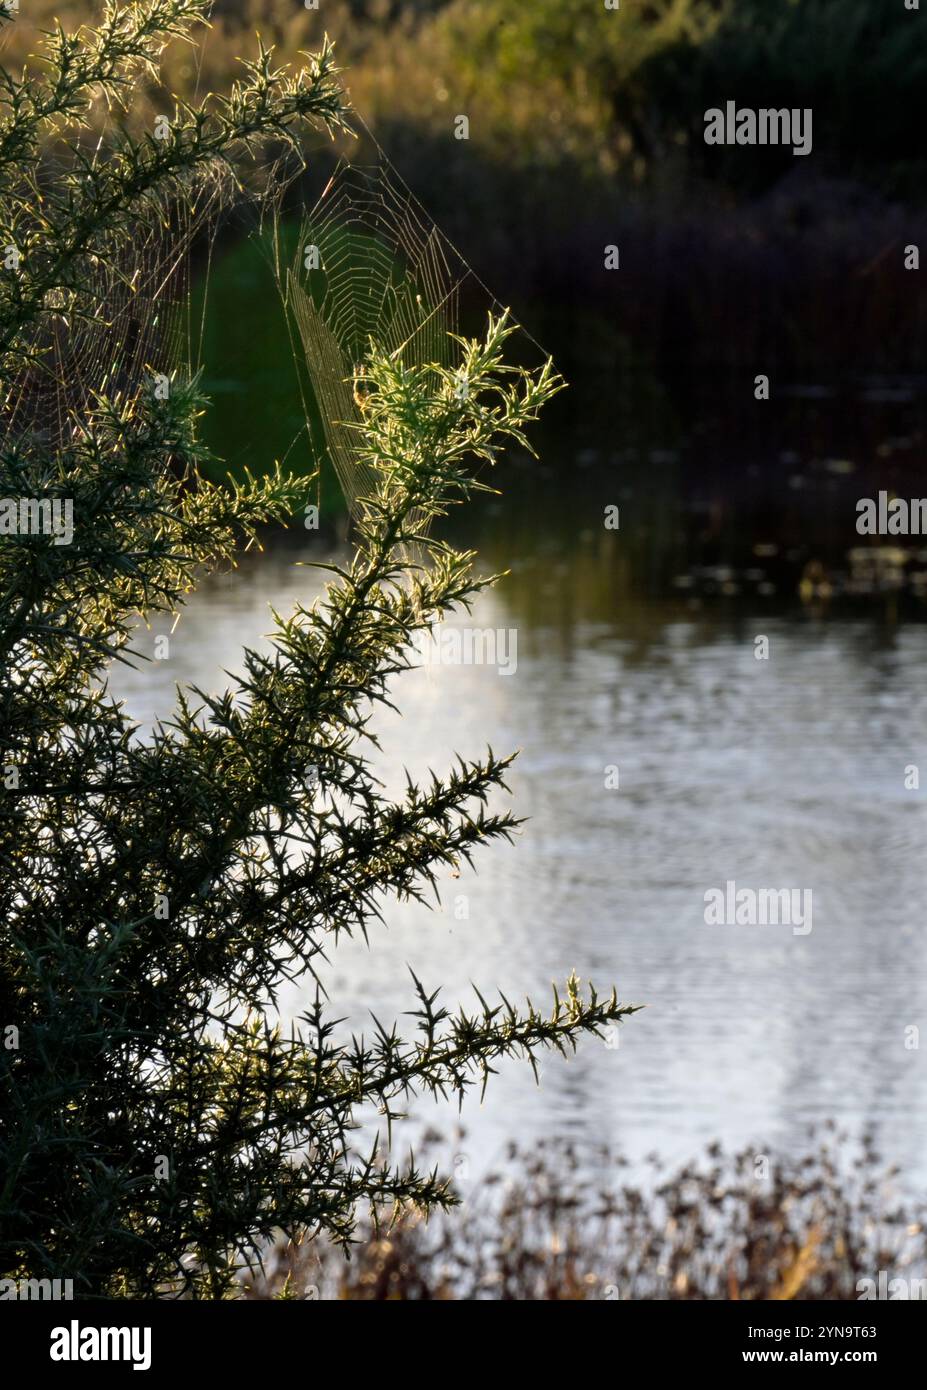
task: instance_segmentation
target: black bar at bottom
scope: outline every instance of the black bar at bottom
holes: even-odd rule
[[[325,1346],[319,1339],[346,1330],[331,1304],[318,1302],[17,1302],[0,1303],[0,1330],[7,1353],[15,1347],[22,1372],[42,1372],[58,1384],[90,1372],[97,1379],[136,1370],[131,1383],[165,1383],[177,1376],[229,1374],[266,1376],[330,1364],[337,1342]],[[561,1330],[593,1339],[605,1335],[616,1367],[632,1356],[658,1371],[715,1372],[773,1366],[802,1368],[819,1366],[839,1372],[853,1365],[882,1373],[918,1363],[924,1335],[923,1314],[896,1301],[869,1300],[851,1303],[611,1302],[587,1323],[518,1324],[520,1353],[529,1365],[537,1354],[549,1355]],[[449,1345],[458,1375],[471,1347],[476,1369],[488,1370],[485,1345],[464,1338]],[[353,1366],[349,1342],[341,1353],[347,1375],[370,1375],[371,1362]],[[410,1324],[377,1324],[378,1333],[410,1332]],[[407,1367],[413,1347],[410,1343],[399,1362]],[[389,1359],[389,1340],[380,1343],[384,1360]]]

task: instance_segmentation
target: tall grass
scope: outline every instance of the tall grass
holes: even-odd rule
[[[729,1153],[712,1144],[702,1160],[667,1174],[653,1156],[648,1181],[628,1184],[626,1160],[604,1148],[592,1155],[551,1143],[524,1150],[513,1144],[503,1171],[484,1177],[466,1197],[466,1207],[427,1222],[409,1213],[390,1225],[387,1213],[364,1227],[350,1263],[334,1248],[312,1240],[274,1250],[260,1275],[243,1281],[242,1296],[384,1300],[559,1300],[563,1299],[856,1300],[859,1282],[887,1270],[889,1278],[923,1279],[927,1271],[927,1238],[920,1220],[895,1189],[896,1170],[883,1169],[871,1135],[855,1145],[831,1126],[819,1138],[811,1137],[805,1157],[773,1159],[766,1177],[753,1150]]]

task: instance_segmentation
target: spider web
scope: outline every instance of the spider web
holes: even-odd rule
[[[0,426],[7,438],[31,439],[53,452],[64,450],[102,393],[130,405],[156,375],[195,370],[201,364],[213,250],[232,213],[263,231],[269,221],[274,231],[272,269],[284,305],[307,433],[317,456],[330,458],[353,519],[376,488],[376,470],[362,458],[356,428],[363,420],[359,390],[371,341],[411,365],[456,364],[462,301],[480,310],[481,329],[488,313],[503,308],[408,188],[361,117],[353,116],[374,155],[369,164],[340,159],[318,202],[301,217],[296,256],[281,260],[279,235],[284,199],[293,182],[280,163],[267,165],[262,193],[242,196],[243,190],[221,176],[177,191],[158,208],[158,216],[139,219],[131,238],[117,237],[97,247],[82,284],[81,312],[76,314],[65,290],[58,314],[43,315],[41,333],[32,343],[34,358],[0,386]],[[91,163],[107,159],[112,122],[103,117]],[[49,155],[43,172],[54,182],[55,155]],[[194,303],[202,307],[198,333],[193,321]],[[67,151],[61,157],[62,172],[74,165]],[[544,352],[522,328],[521,338]],[[311,247],[318,262],[306,259]]]
[[[36,444],[55,454],[65,449],[103,394],[115,403],[130,407],[158,376],[194,370],[202,355],[202,325],[196,342],[192,317],[193,248],[205,246],[208,264],[223,212],[231,206],[233,180],[218,173],[204,179],[190,180],[150,205],[148,216],[137,219],[130,237],[118,232],[100,237],[83,265],[79,296],[68,290],[57,291],[39,325],[27,338],[29,350],[20,372],[6,377],[0,389],[0,430],[5,439]],[[59,178],[75,174],[74,148],[66,131],[62,144],[45,148],[39,169],[27,172],[22,189],[41,200],[43,185],[55,189]],[[79,138],[74,142],[92,169],[109,159],[118,122],[99,97],[92,105],[96,143],[89,151]],[[196,93],[199,89],[203,49],[196,59]]]
[[[191,300],[191,249],[204,233],[214,238],[223,195],[217,183],[172,202],[156,227],[138,227],[130,243],[121,238],[102,246],[82,279],[80,313],[67,313],[69,292],[61,292],[62,315],[44,315],[41,329],[31,336],[35,360],[26,362],[17,375],[7,379],[0,407],[0,420],[9,437],[29,438],[54,451],[63,450],[102,394],[129,406],[158,374],[169,374],[196,361],[201,350],[194,343],[189,311]]]
[[[285,308],[296,328],[297,369],[303,368],[316,409],[311,411],[304,396],[309,434],[334,465],[351,517],[357,518],[376,486],[376,469],[361,457],[356,427],[362,423],[362,382],[371,340],[382,350],[399,355],[406,365],[438,364],[453,368],[462,351],[452,335],[459,333],[462,302],[486,314],[503,308],[417,200],[360,118],[356,117],[376,150],[377,163],[359,165],[341,159],[317,203],[301,220],[296,257],[277,276]],[[544,355],[538,344],[521,328],[521,335]]]

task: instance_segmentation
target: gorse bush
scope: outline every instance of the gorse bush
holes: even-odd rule
[[[364,505],[353,559],[333,568],[324,600],[278,620],[269,654],[245,651],[239,687],[219,697],[185,691],[172,716],[145,739],[106,691],[107,665],[132,660],[136,617],[175,611],[201,572],[232,560],[237,546],[302,505],[307,481],[275,471],[263,482],[230,489],[206,481],[196,421],[205,404],[188,374],[155,372],[120,327],[127,311],[152,312],[132,259],[151,228],[171,228],[217,185],[268,147],[297,154],[306,128],[341,129],[347,114],[329,47],[290,74],[261,52],[229,96],[175,109],[164,139],[131,135],[121,122],[103,159],[87,153],[81,132],[96,102],[118,103],[155,72],[165,42],[195,35],[204,0],[145,0],[107,7],[97,29],[51,33],[28,80],[5,76],[0,93],[0,236],[8,251],[0,282],[0,356],[4,385],[0,488],[6,522],[0,530],[0,882],[5,912],[0,960],[0,1275],[72,1278],[76,1296],[226,1295],[240,1270],[280,1233],[349,1242],[359,1206],[444,1207],[453,1199],[437,1172],[392,1166],[385,1152],[353,1157],[349,1138],[369,1106],[387,1127],[413,1094],[461,1094],[488,1078],[498,1057],[567,1048],[632,1011],[569,981],[547,1014],[502,999],[452,1014],[420,983],[411,1038],[387,1024],[345,1044],[319,991],[294,1030],[278,1027],[275,1004],[280,983],[311,975],[321,951],[375,923],[389,894],[420,898],[481,843],[510,835],[517,821],[486,804],[510,763],[491,752],[388,801],[368,764],[370,712],[410,663],[415,635],[489,583],[472,575],[472,558],[429,536],[430,522],[479,488],[473,469],[522,432],[561,384],[549,365],[532,374],[505,367],[506,321],[491,319],[484,340],[461,342],[456,368],[408,364],[371,346],[357,450],[378,481]],[[68,514],[70,531],[32,522]],[[81,361],[80,343],[100,343],[105,347]],[[54,161],[43,155],[49,130],[57,138]]]

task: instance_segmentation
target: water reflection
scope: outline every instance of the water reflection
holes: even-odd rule
[[[768,1152],[800,1143],[807,1122],[833,1116],[853,1128],[875,1121],[885,1150],[912,1183],[926,1179],[923,1053],[905,1048],[905,1028],[927,1025],[922,894],[927,792],[905,789],[905,767],[915,764],[927,778],[927,628],[785,616],[768,610],[641,597],[629,582],[627,560],[592,531],[569,545],[540,531],[517,536],[517,516],[485,517],[480,542],[486,569],[516,557],[513,576],[476,606],[474,625],[517,629],[518,671],[508,678],[481,666],[433,666],[404,676],[398,692],[402,713],[377,716],[387,783],[448,766],[452,753],[522,748],[511,781],[517,812],[531,819],[514,845],[487,849],[459,879],[446,879],[437,911],[392,904],[370,950],[357,941],[340,945],[323,977],[349,1027],[365,1027],[371,1007],[385,1020],[413,1006],[407,962],[428,986],[444,985],[448,1003],[469,997],[470,982],[541,999],[571,968],[649,1007],[623,1028],[619,1048],[587,1042],[574,1060],[544,1062],[540,1091],[524,1066],[504,1064],[481,1109],[475,1098],[464,1109],[475,1173],[509,1140],[551,1132],[619,1144],[635,1159],[653,1150],[682,1160],[716,1137]],[[260,645],[272,605],[282,611],[316,593],[322,580],[283,544],[200,588],[172,638],[170,660],[114,672],[113,686],[142,723],[170,713],[174,681],[221,687],[242,642]],[[814,896],[814,932],[798,938],[785,927],[706,927],[703,892],[730,879],[746,886],[811,888]],[[755,635],[769,637],[769,661],[754,659]],[[428,1104],[420,1112],[429,1122],[452,1117]],[[605,787],[608,766],[619,768],[619,789]],[[150,650],[157,629],[139,636],[141,650]],[[301,999],[291,992],[285,1007],[298,1013]]]

